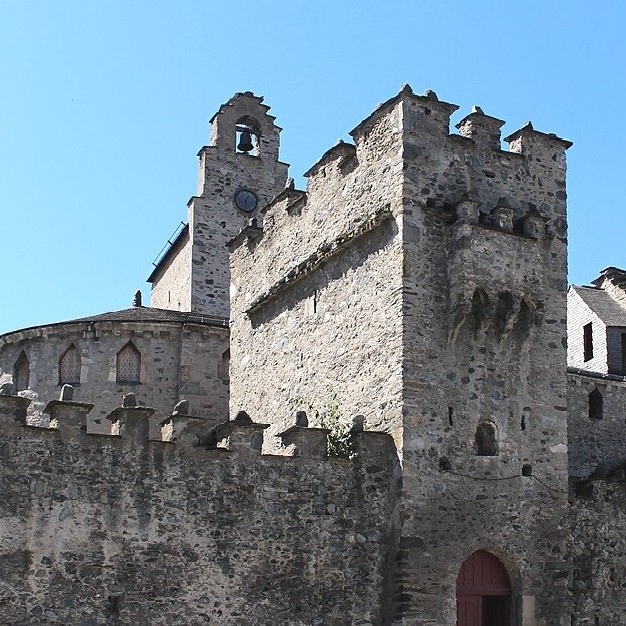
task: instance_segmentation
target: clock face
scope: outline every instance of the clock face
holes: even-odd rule
[[[258,202],[256,195],[251,191],[246,189],[242,189],[237,192],[234,197],[234,202],[237,208],[246,213],[252,212],[256,209]]]

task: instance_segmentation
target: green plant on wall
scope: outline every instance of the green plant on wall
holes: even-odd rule
[[[353,439],[349,424],[347,423],[339,401],[337,392],[332,387],[328,387],[329,398],[324,411],[320,414],[320,423],[323,428],[327,428],[329,431],[327,442],[327,452],[328,456],[347,458],[353,458],[355,455]]]
[[[305,409],[310,417],[322,428],[328,429],[327,448],[327,453],[329,457],[352,458],[356,455],[351,427],[345,417],[336,391],[329,385],[328,390],[328,399],[324,407],[320,410],[309,400],[302,398],[296,399],[293,404]]]

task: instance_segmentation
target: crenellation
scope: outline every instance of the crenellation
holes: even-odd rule
[[[229,420],[219,424],[211,431],[214,437],[216,443],[225,440],[225,446],[228,450],[239,454],[257,456],[261,455],[263,445],[264,431],[269,425],[252,421],[245,411],[239,411],[233,420]]]
[[[293,457],[322,458],[327,456],[327,451],[328,437],[330,430],[326,428],[305,427],[294,425],[279,434],[283,446],[288,449]]]
[[[64,439],[71,440],[87,432],[87,415],[95,405],[91,404],[60,400],[52,400],[46,404],[43,413],[49,415],[49,428],[57,430]]]
[[[480,107],[475,106],[470,114],[464,117],[455,127],[458,129],[461,136],[471,139],[484,150],[501,150],[501,134],[500,129],[505,123],[504,121],[494,117],[485,114]]]
[[[27,409],[31,402],[29,398],[16,395],[10,395],[0,394],[0,416],[2,432],[9,434],[17,434],[26,424]]]
[[[344,175],[344,171],[345,165],[356,157],[356,145],[347,143],[340,139],[337,144],[324,153],[320,159],[303,175],[307,178],[313,178],[319,175],[323,179],[331,175],[339,176]]]
[[[147,407],[129,406],[123,406],[115,408],[106,418],[111,424],[110,434],[118,435],[126,442],[133,446],[138,446],[148,441],[150,430],[150,425],[149,418],[154,414],[155,410]]]
[[[215,417],[196,416],[188,415],[174,414],[164,419],[161,423],[161,440],[188,446],[202,446],[211,439],[211,432],[222,420]]]

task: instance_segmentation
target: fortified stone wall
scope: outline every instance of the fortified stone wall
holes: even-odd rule
[[[565,355],[566,224],[565,219],[565,150],[570,143],[527,126],[510,137],[512,153],[500,150],[499,127],[504,123],[477,110],[459,124],[462,136],[449,135],[449,117],[457,106],[439,101],[433,92],[418,97],[408,88],[384,104],[352,131],[356,149],[343,143],[328,151],[310,171],[307,193],[285,192],[267,209],[263,226],[250,225],[232,243],[233,318],[231,412],[250,405],[253,419],[261,419],[263,406],[327,397],[329,385],[335,393],[333,408],[348,414],[361,413],[376,427],[392,432],[403,459],[401,566],[397,576],[398,625],[453,624],[456,612],[456,578],[462,563],[475,549],[493,552],[507,565],[514,584],[513,611],[524,625],[567,623],[567,449]],[[402,422],[395,408],[402,407]]]
[[[575,374],[571,373],[568,376],[568,428],[569,450],[569,471],[571,476],[578,478],[586,478],[595,472],[605,475],[626,466],[626,451],[623,446],[626,439],[626,381],[608,377]],[[602,397],[602,413],[600,419],[590,418],[589,396],[594,390],[598,390]]]
[[[151,435],[160,438],[159,422],[170,415],[175,405],[182,399],[188,400],[191,413],[225,419],[228,411],[228,379],[223,366],[224,354],[228,352],[228,328],[189,323],[165,322],[108,321],[66,323],[39,327],[3,335],[0,339],[0,381],[13,379],[15,365],[22,352],[29,360],[30,377],[28,389],[19,393],[32,400],[27,421],[37,425],[47,425],[48,417],[42,412],[47,402],[58,397],[62,382],[60,378],[60,358],[71,345],[79,351],[81,363],[80,381],[71,381],[74,388],[74,401],[94,403],[94,410],[90,413],[87,426],[89,432],[108,432],[110,425],[104,418],[125,393],[134,392],[138,404],[155,409],[151,422]],[[116,382],[116,355],[130,341],[141,356],[140,383]]]
[[[407,92],[402,97],[405,167],[403,334],[404,354],[404,436],[403,465],[405,489],[403,539],[407,546],[402,577],[404,624],[453,623],[455,612],[455,582],[462,562],[476,548],[494,552],[512,572],[517,618],[525,624],[564,624],[567,618],[567,574],[565,534],[567,495],[567,440],[565,386],[565,323],[566,255],[564,150],[569,143],[526,127],[510,137],[512,153],[500,150],[499,129],[503,122],[475,110],[458,125],[463,136],[449,135],[448,119],[455,106],[438,101],[434,95],[419,97]]]
[[[570,545],[572,568],[572,626],[595,626],[599,625],[624,626],[626,622],[626,564],[623,557],[626,552],[626,539],[624,533],[626,522],[626,482],[622,479],[609,481],[600,480],[577,482],[572,482],[570,500],[570,524],[571,532]]]
[[[327,419],[346,419],[356,414],[364,414],[369,428],[384,429],[400,439],[401,315],[400,293],[402,270],[401,244],[396,218],[401,208],[402,176],[400,119],[395,112],[374,124],[356,147],[342,143],[327,152],[308,172],[307,193],[286,189],[265,211],[262,229],[249,226],[231,245],[232,316],[231,415],[244,406],[254,420],[264,420],[266,414],[279,414],[278,407],[287,406],[325,414]],[[272,432],[279,431],[283,424],[274,424]]]
[[[90,405],[58,401],[47,407],[56,429],[24,427],[26,399],[0,395],[0,488],[0,543],[2,571],[0,578],[0,622],[6,624],[138,624],[191,626],[208,623],[241,625],[274,624],[312,625],[383,624],[390,595],[387,586],[395,521],[393,511],[399,488],[397,458],[391,437],[371,432],[355,435],[355,460],[325,458],[326,434],[321,430],[294,427],[282,439],[297,456],[260,456],[263,427],[242,417],[207,431],[198,419],[174,415],[171,419],[171,442],[147,442],[146,409],[117,409],[114,415],[122,436],[86,435],[81,431]]]
[[[289,394],[303,389],[319,402],[325,385],[336,384],[337,404],[392,432],[403,457],[401,568],[398,574],[398,624],[452,623],[456,610],[456,578],[462,563],[475,549],[497,553],[514,577],[514,612],[523,624],[564,624],[567,618],[566,510],[567,502],[567,440],[565,386],[565,299],[566,277],[565,189],[565,141],[526,127],[510,137],[513,152],[502,152],[499,142],[500,121],[476,111],[459,123],[462,136],[449,135],[449,117],[457,106],[439,101],[433,92],[418,97],[407,88],[379,108],[352,132],[356,148],[339,143],[311,169],[306,196],[294,192],[282,194],[266,212],[263,228],[249,226],[233,243],[233,382],[230,413],[259,397],[254,416],[261,415],[261,406],[291,400]],[[377,412],[381,396],[403,409],[402,423],[394,411]],[[383,385],[369,386],[371,362],[375,373],[388,373]],[[481,427],[491,448],[481,451]],[[381,223],[363,235],[360,229],[366,224]],[[386,222],[394,226],[385,240]],[[395,220],[383,220],[387,209]],[[355,337],[346,347],[345,335]]]

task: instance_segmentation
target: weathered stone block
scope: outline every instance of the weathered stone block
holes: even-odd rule
[[[64,438],[75,439],[79,436],[85,434],[87,430],[87,415],[93,408],[93,404],[81,403],[59,400],[52,400],[46,406],[43,412],[50,416],[50,428],[57,429]]]
[[[279,434],[284,446],[294,446],[293,451],[293,456],[299,457],[316,458],[321,458],[326,456],[328,435],[330,431],[328,429],[293,426]]]

